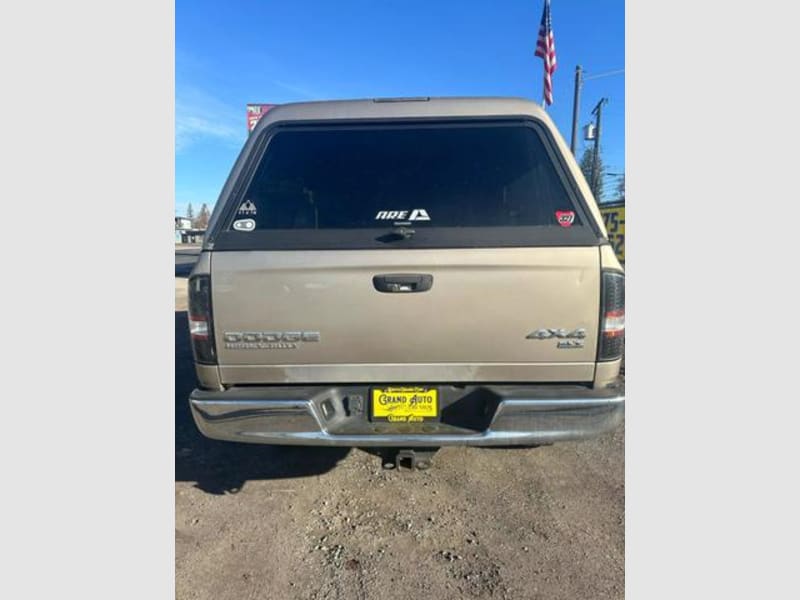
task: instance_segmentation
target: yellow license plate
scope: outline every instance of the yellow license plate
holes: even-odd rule
[[[384,388],[373,388],[371,395],[371,412],[373,420],[383,420],[391,422],[406,423],[421,422],[427,419],[434,419],[438,417],[438,392],[437,388],[417,387],[386,387]]]

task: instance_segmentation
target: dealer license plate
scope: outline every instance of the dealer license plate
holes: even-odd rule
[[[371,411],[372,419],[391,422],[404,423],[422,422],[426,420],[438,418],[438,392],[437,388],[419,387],[385,387],[371,389]]]

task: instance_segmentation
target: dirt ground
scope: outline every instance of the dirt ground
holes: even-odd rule
[[[591,441],[562,443],[533,449],[444,448],[435,455],[433,467],[426,471],[384,471],[377,457],[361,450],[267,446],[217,442],[201,437],[192,421],[186,400],[195,383],[187,332],[185,278],[176,276],[175,346],[176,474],[176,598],[181,599],[346,599],[467,598],[616,599],[624,596],[624,428]]]

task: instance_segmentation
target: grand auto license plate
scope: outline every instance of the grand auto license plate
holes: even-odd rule
[[[371,411],[372,419],[400,423],[413,423],[438,418],[438,392],[437,388],[419,387],[385,387],[383,388],[373,388],[371,396]]]

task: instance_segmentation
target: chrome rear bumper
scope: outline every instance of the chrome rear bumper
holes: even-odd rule
[[[442,386],[442,422],[409,425],[369,421],[364,399],[369,396],[365,386],[272,386],[260,388],[234,388],[219,392],[196,390],[190,396],[191,411],[199,430],[209,438],[231,441],[270,444],[366,447],[409,447],[529,445],[592,437],[614,429],[621,421],[624,410],[624,390],[621,386],[598,390],[573,386],[518,385],[511,386]]]

